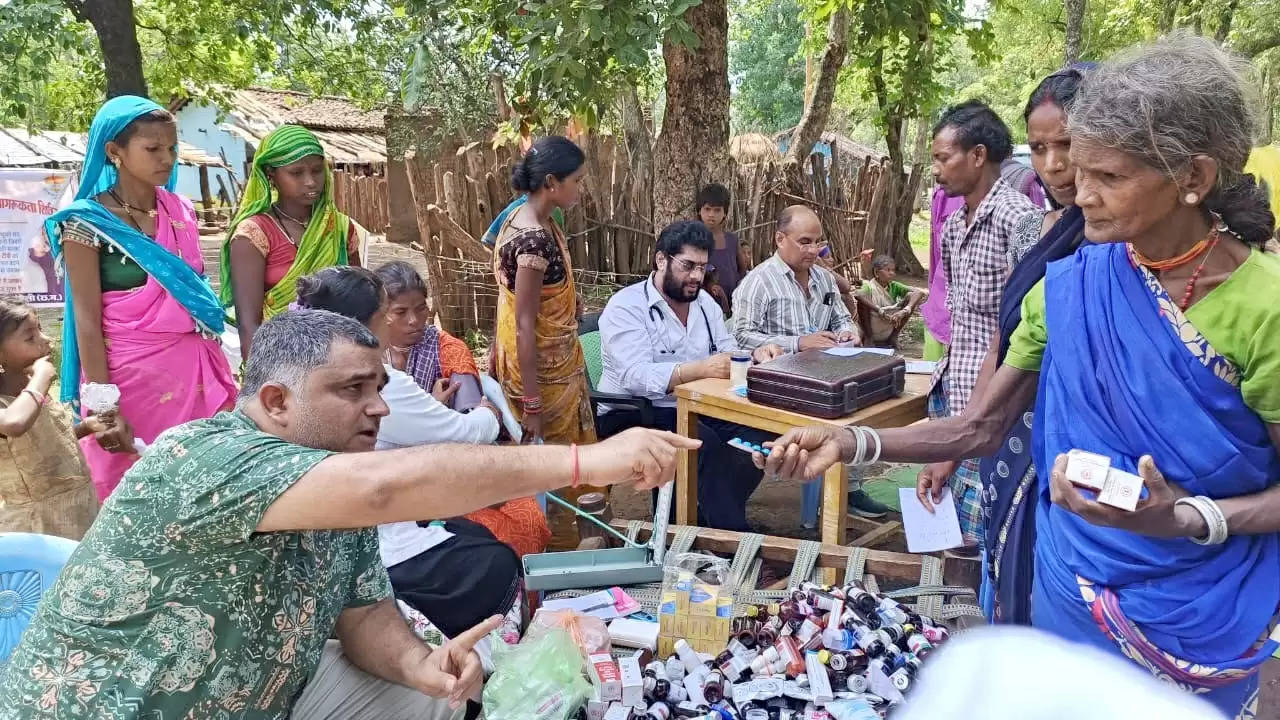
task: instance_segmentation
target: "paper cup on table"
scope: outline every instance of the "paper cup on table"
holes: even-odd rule
[[[747,372],[751,363],[751,354],[744,350],[734,350],[730,352],[731,367],[730,368],[730,388],[745,387],[747,383]]]

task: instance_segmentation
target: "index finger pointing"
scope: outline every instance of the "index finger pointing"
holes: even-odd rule
[[[667,431],[650,430],[654,433],[661,439],[674,446],[678,449],[696,449],[701,446],[702,441]]]
[[[493,615],[484,621],[465,631],[449,641],[449,645],[454,648],[470,651],[478,641],[500,626],[503,620],[502,615]]]

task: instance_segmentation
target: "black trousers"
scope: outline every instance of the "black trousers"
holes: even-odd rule
[[[739,531],[750,531],[746,516],[746,502],[762,480],[762,472],[753,465],[749,454],[729,446],[727,441],[736,437],[757,444],[776,439],[776,435],[715,418],[699,417],[698,436],[703,444],[697,451],[698,479],[698,524],[703,527]],[[618,409],[597,418],[597,429],[602,438],[641,424],[638,410]],[[676,425],[675,408],[654,408],[654,421],[650,427],[674,432]],[[674,503],[671,516],[674,520]]]

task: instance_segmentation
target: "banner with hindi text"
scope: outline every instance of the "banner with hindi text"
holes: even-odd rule
[[[55,271],[54,258],[42,228],[46,218],[73,202],[76,190],[77,174],[70,171],[39,168],[0,168],[0,295],[18,297],[35,306],[61,306],[63,302],[63,283]]]

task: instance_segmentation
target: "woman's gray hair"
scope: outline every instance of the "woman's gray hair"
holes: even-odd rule
[[[414,291],[422,293],[424,297],[428,296],[428,287],[418,272],[410,263],[403,261],[391,261],[377,268],[374,272],[382,281],[388,299],[393,300],[407,292]]]
[[[1172,179],[1186,170],[1197,155],[1213,157],[1218,163],[1218,177],[1213,191],[1204,201],[1204,207],[1223,216],[1229,227],[1247,242],[1259,245],[1271,236],[1274,226],[1266,196],[1242,170],[1254,145],[1257,123],[1255,93],[1246,78],[1247,64],[1205,38],[1178,32],[1154,43],[1125,50],[1087,75],[1069,111],[1069,128],[1073,140],[1084,140],[1123,152],[1159,170]]]
[[[238,406],[242,406],[257,394],[265,384],[274,383],[282,385],[294,393],[299,393],[306,377],[317,368],[327,363],[334,343],[338,341],[350,342],[362,347],[377,349],[380,343],[369,329],[354,319],[324,310],[294,310],[277,315],[259,327],[254,335],[238,399]]]

